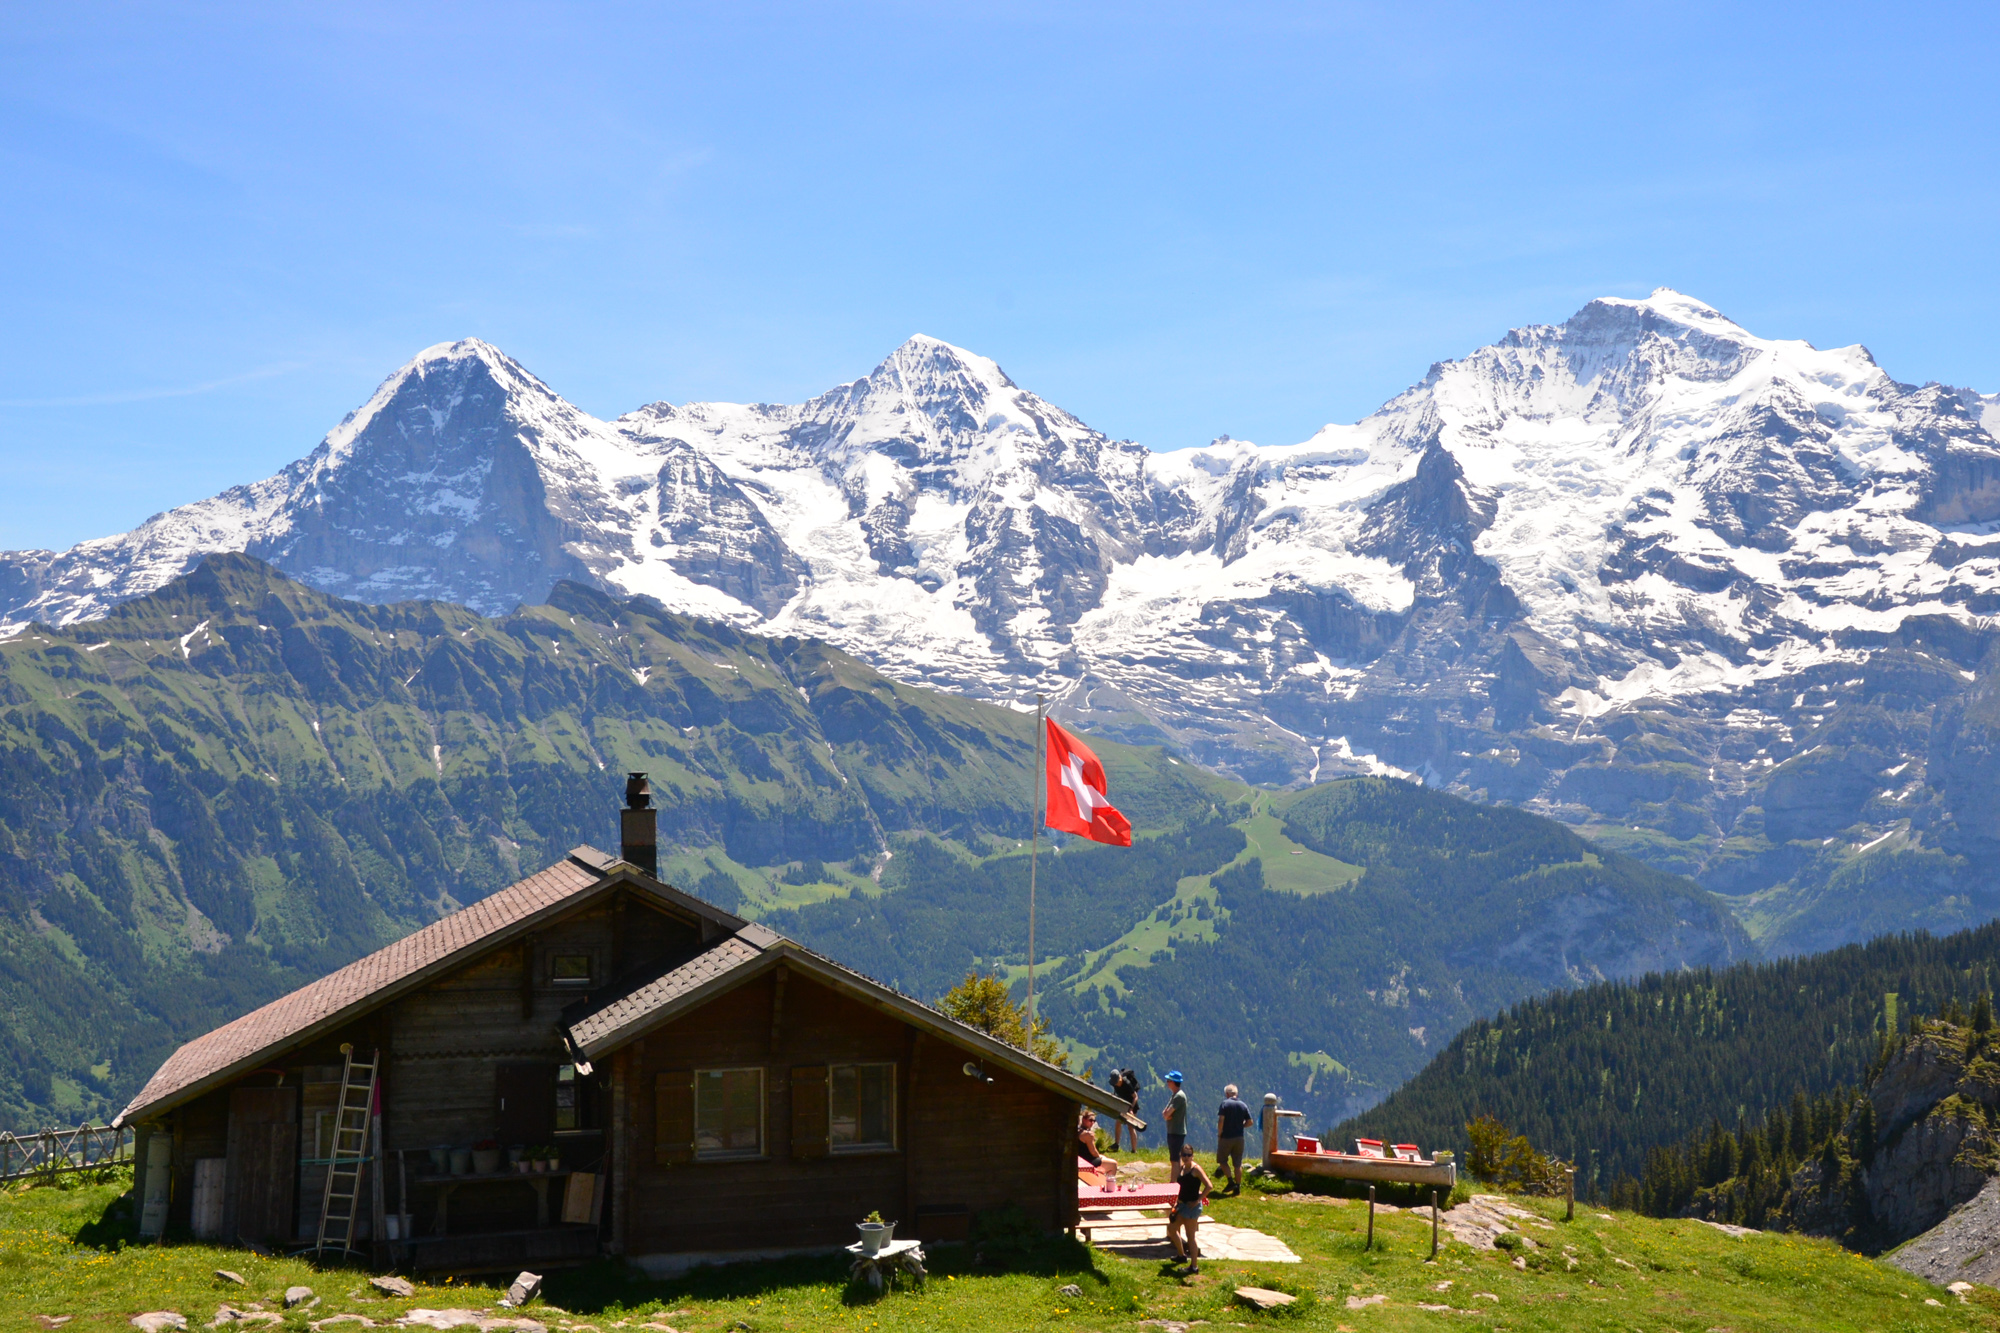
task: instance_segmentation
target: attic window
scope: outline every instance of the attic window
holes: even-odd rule
[[[591,983],[592,969],[590,956],[586,954],[565,954],[553,956],[551,967],[552,984],[559,987],[586,987]]]

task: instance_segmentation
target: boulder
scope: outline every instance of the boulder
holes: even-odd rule
[[[1234,1298],[1257,1310],[1264,1311],[1282,1308],[1293,1304],[1298,1300],[1295,1296],[1273,1290],[1255,1287],[1241,1287],[1234,1290]]]
[[[1082,1299],[1084,1293],[1080,1286],[1073,1284],[1066,1284],[1058,1289],[1058,1295],[1071,1300]]]
[[[287,1288],[283,1298],[285,1309],[291,1309],[313,1298],[315,1292],[309,1287],[300,1285]]]
[[[214,1275],[220,1281],[239,1286],[246,1285],[246,1279],[236,1272],[228,1270],[215,1270]]]
[[[167,1330],[185,1330],[188,1326],[186,1317],[173,1311],[153,1311],[139,1314],[130,1319],[130,1324],[144,1333],[167,1333]]]
[[[397,1276],[389,1275],[372,1277],[368,1280],[370,1286],[386,1295],[407,1298],[415,1295],[415,1287],[407,1280]]]
[[[521,1307],[540,1293],[542,1282],[541,1275],[522,1270],[510,1286],[502,1304],[511,1307]]]

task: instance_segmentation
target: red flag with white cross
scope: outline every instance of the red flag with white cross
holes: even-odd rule
[[[1111,805],[1106,794],[1106,776],[1102,765],[1090,748],[1051,719],[1046,719],[1046,826],[1103,843],[1130,847],[1132,838],[1130,821]]]

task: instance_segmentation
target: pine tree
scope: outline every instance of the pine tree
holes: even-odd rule
[[[1792,1100],[1789,1129],[1789,1143],[1790,1155],[1794,1161],[1803,1162],[1811,1152],[1813,1141],[1810,1116],[1804,1091],[1796,1091]]]
[[[1852,1143],[1855,1160],[1864,1167],[1870,1163],[1876,1150],[1876,1124],[1872,1101],[1864,1095],[1857,1100],[1852,1131]]]
[[[1983,1034],[1992,1031],[1994,1024],[1993,1004],[1991,994],[1982,992],[1975,1002],[1971,1020],[1971,1025],[1975,1033]]]

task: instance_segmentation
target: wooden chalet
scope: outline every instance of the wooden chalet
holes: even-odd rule
[[[619,858],[581,846],[557,864],[179,1048],[117,1119],[137,1128],[138,1192],[152,1221],[229,1243],[358,1249],[376,1263],[447,1272],[544,1266],[619,1254],[648,1269],[845,1245],[870,1209],[928,1240],[962,1239],[976,1213],[1015,1204],[1048,1230],[1076,1225],[1075,1129],[1081,1105],[1119,1114],[1109,1093],[655,878],[651,808],[636,779]]]

